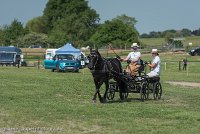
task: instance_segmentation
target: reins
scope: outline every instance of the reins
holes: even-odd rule
[[[109,45],[112,51],[113,51],[117,58],[120,58],[120,56],[116,53],[111,45]]]

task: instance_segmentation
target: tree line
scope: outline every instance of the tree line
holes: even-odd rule
[[[11,45],[23,48],[27,47],[31,45],[42,45],[42,47],[51,48],[57,48],[62,46],[68,42],[73,44],[77,48],[88,46],[94,47],[95,46],[99,48],[106,47],[109,45],[116,48],[121,48],[130,47],[133,42],[140,43],[139,37],[145,38],[166,37],[170,37],[175,34],[179,35],[176,30],[171,30],[163,32],[152,32],[149,34],[145,34],[139,35],[139,33],[135,27],[137,20],[133,17],[128,16],[124,14],[117,16],[111,20],[108,20],[101,24],[100,21],[99,14],[95,10],[88,6],[88,1],[84,0],[77,0],[79,1],[71,0],[49,0],[47,3],[42,16],[35,17],[28,21],[25,26],[15,18],[9,25],[0,26],[0,45],[9,46]],[[189,30],[183,29],[181,33],[185,36],[192,34]],[[199,30],[195,32],[199,34]]]
[[[15,18],[10,25],[5,25],[0,27],[0,45],[11,45],[21,47],[27,47],[31,45],[38,44],[42,45],[44,47],[57,48],[62,46],[68,42],[72,43],[76,47],[91,46],[95,46],[100,48],[105,46],[111,44],[115,47],[123,47],[120,45],[131,45],[132,42],[138,42],[139,34],[135,27],[136,22],[136,18],[127,16],[124,14],[117,17],[111,20],[106,21],[102,24],[98,22],[100,21],[99,14],[95,10],[88,6],[88,2],[85,0],[73,1],[75,0],[49,0],[47,3],[42,16],[39,16],[28,21],[25,26]]]
[[[195,36],[200,36],[200,28],[196,30],[192,30],[194,31],[185,28],[181,30],[173,30],[175,29],[170,30],[166,30],[162,32],[160,31],[156,32],[156,31],[149,32],[149,34],[145,33],[140,35],[141,38],[167,38],[165,39],[179,37]]]

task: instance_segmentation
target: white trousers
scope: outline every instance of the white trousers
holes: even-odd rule
[[[159,76],[159,74],[153,71],[152,71],[146,75],[150,76],[149,77]]]

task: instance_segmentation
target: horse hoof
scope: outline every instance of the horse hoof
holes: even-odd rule
[[[103,102],[104,103],[108,102],[107,101],[104,97]]]
[[[106,99],[102,99],[101,98],[100,103],[106,103]]]

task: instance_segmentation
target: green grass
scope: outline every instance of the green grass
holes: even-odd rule
[[[153,46],[160,46],[166,43],[165,38],[141,38],[140,40],[142,43],[147,45],[148,47],[148,45]],[[186,46],[190,44],[188,43],[192,43],[193,46],[200,46],[200,36],[188,36],[190,37],[185,37],[183,41],[185,47]]]
[[[163,88],[163,95],[161,100],[155,102],[150,95],[150,100],[144,102],[140,102],[138,94],[130,94],[128,99],[129,100],[123,103],[119,101],[119,96],[116,95],[115,100],[101,105],[98,100],[96,104],[92,103],[92,99],[94,92],[94,85],[92,77],[88,69],[81,70],[81,73],[70,73],[72,72],[62,73],[52,72],[48,70],[24,67],[19,68],[15,67],[0,67],[0,133],[4,134],[4,128],[17,128],[21,129],[26,128],[61,128],[61,131],[41,131],[41,133],[78,133],[91,133],[106,134],[127,133],[149,134],[153,133],[172,134],[177,134],[199,133],[200,127],[200,92],[199,88],[177,86],[173,86],[164,82],[169,81],[179,81],[200,82],[200,75],[199,62],[193,62],[189,65],[188,76],[186,71],[178,71],[178,63],[174,62],[167,62],[167,69],[164,71],[164,62],[162,65],[161,81]],[[161,54],[162,61],[175,60],[182,59],[186,55]],[[9,133],[36,133],[33,131],[29,131],[22,130],[18,131],[12,131]],[[200,57],[187,57],[191,60],[198,60]],[[144,59],[151,59],[150,55],[144,55]],[[104,91],[104,85],[100,90]]]
[[[139,40],[143,43],[141,44],[144,44],[148,46],[150,45],[151,46],[160,46],[166,42],[164,38],[142,38]]]

